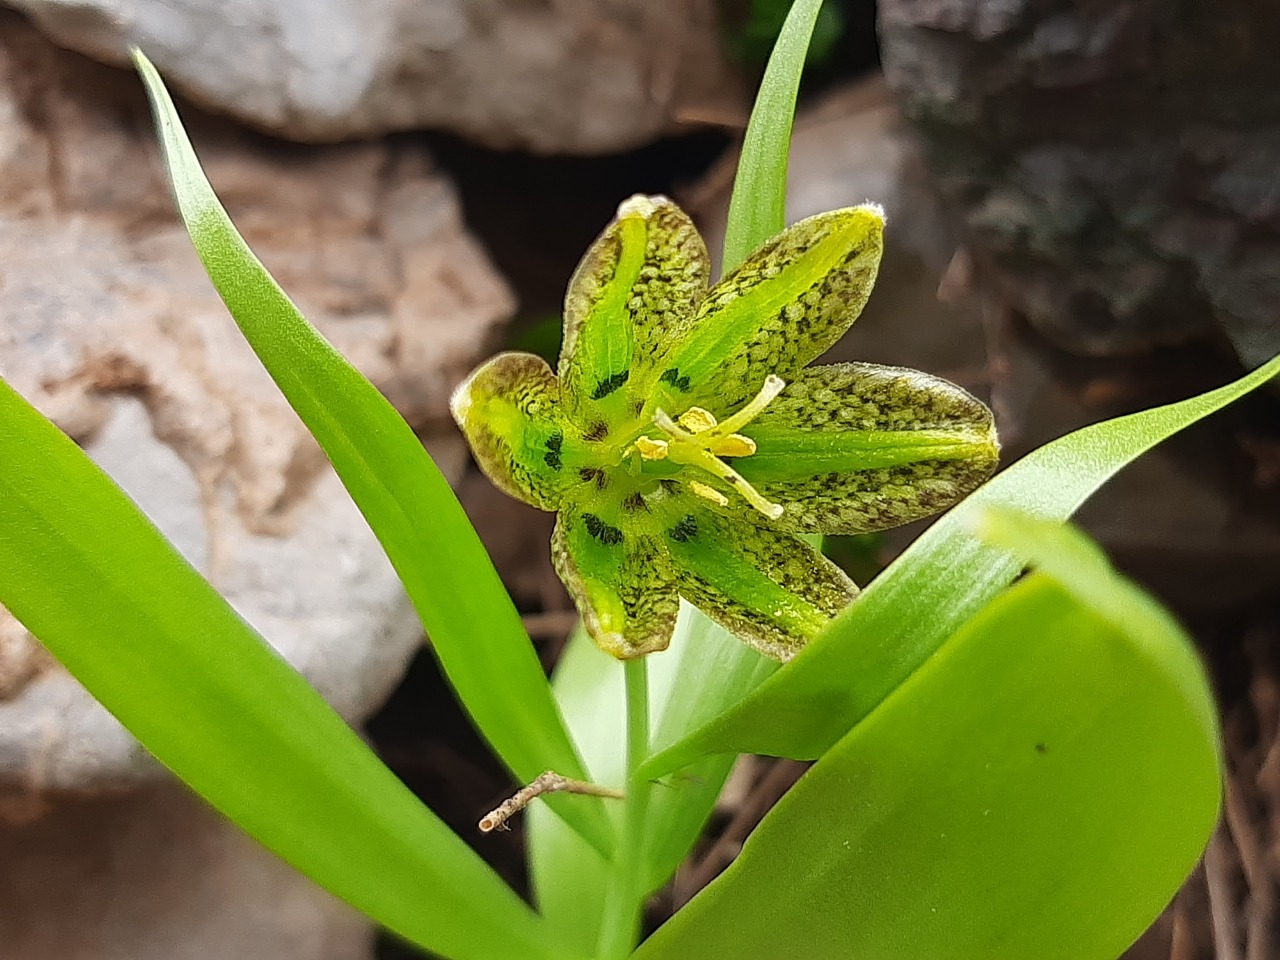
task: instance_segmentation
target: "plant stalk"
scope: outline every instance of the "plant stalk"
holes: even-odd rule
[[[644,830],[648,812],[650,784],[635,774],[649,754],[649,703],[647,657],[624,661],[627,717],[627,777],[622,832],[615,860],[613,877],[606,900],[599,947],[599,960],[623,960],[633,952],[639,940],[643,906],[647,891],[643,889],[642,862]]]

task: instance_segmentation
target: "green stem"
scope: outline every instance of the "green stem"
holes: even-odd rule
[[[627,778],[622,833],[614,864],[614,873],[606,901],[599,948],[600,960],[622,960],[631,954],[638,942],[644,901],[648,891],[643,889],[642,866],[642,848],[651,787],[647,781],[636,776],[636,772],[649,754],[649,703],[647,661],[644,657],[624,662],[627,712]]]

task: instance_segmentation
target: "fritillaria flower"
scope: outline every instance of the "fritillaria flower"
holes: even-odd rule
[[[552,545],[554,562],[596,644],[617,658],[633,658],[667,648],[682,597],[764,655],[787,660],[856,596],[855,583],[798,535],[864,533],[907,523],[953,505],[995,470],[998,447],[991,414],[983,404],[955,385],[914,370],[857,363],[809,367],[856,319],[870,295],[882,251],[883,214],[872,205],[833,211],[803,220],[771,239],[713,287],[706,247],[688,216],[666,198],[637,196],[627,200],[587,253],[568,284],[559,370],[532,354],[506,352],[488,360],[457,389],[451,407],[483,471],[510,496],[558,514]]]

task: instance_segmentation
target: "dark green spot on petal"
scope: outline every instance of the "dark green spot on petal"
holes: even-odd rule
[[[544,455],[544,462],[553,469],[558,470],[562,468],[562,450],[564,438],[563,433],[556,433],[551,435],[547,438],[546,445],[547,449]]]
[[[622,371],[599,381],[591,394],[592,400],[599,400],[613,393],[624,385],[629,378],[629,371]]]
[[[698,531],[698,526],[696,517],[692,515],[687,515],[676,524],[669,532],[670,537],[674,540],[681,543],[687,542],[696,536]]]
[[[606,523],[597,516],[590,513],[583,513],[584,525],[591,536],[601,543],[610,546],[620,544],[623,540],[623,534],[621,530]]]
[[[685,393],[689,392],[691,385],[689,377],[681,375],[678,369],[673,367],[666,370],[659,378],[660,382],[664,382]]]

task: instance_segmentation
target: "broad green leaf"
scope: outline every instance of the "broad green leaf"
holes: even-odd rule
[[[786,185],[789,145],[800,80],[813,31],[823,0],[796,0],[787,16],[774,47],[758,92],[745,136],[730,204],[724,244],[723,272],[728,273],[768,239],[781,232],[785,224]]]
[[[1158,915],[1195,863],[1216,821],[1221,786],[1216,724],[1207,682],[1188,640],[1160,608],[1093,557],[1091,571],[1066,587],[1036,572],[989,604],[826,754],[760,824],[733,865],[639,949],[636,960],[788,956],[794,953],[823,960],[1113,960]]]
[[[0,601],[163,763],[239,826],[310,877],[399,935],[454,960],[508,960],[512,956],[560,957],[546,925],[463,843],[411,794],[309,686],[238,616],[77,446],[0,380]]]
[[[250,345],[319,444],[387,552],[423,622],[440,663],[478,728],[519,779],[530,780],[549,768],[574,778],[583,774],[537,659],[516,611],[480,541],[444,477],[394,407],[302,316],[241,238],[210,186],[158,73],[140,52],[134,52],[135,63],[148,88],[178,208],[209,276]],[[558,796],[550,800],[555,809],[602,850],[608,850],[608,827],[598,798]]]
[[[1021,565],[1007,549],[978,542],[968,531],[978,510],[1005,506],[1048,520],[1063,520],[1118,470],[1169,436],[1234,401],[1280,373],[1280,357],[1221,388],[1187,400],[1089,426],[1041,447],[998,475],[938,521],[862,592],[857,601],[791,662],[720,717],[650,760],[644,772],[658,777],[712,752],[751,752],[805,759],[820,756],[928,659],[966,621],[1015,577]]]

